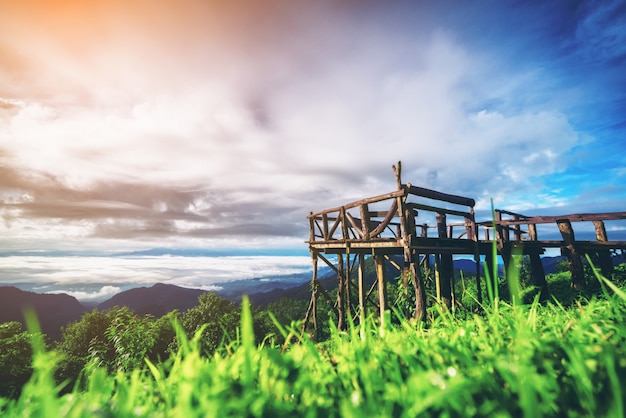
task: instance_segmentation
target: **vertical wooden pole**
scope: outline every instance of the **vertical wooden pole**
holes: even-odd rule
[[[344,290],[345,300],[346,314],[346,318],[352,318],[352,311],[351,294],[350,275],[351,269],[350,256],[349,247],[346,253],[346,267],[344,273]]]
[[[557,224],[565,245],[562,249],[562,253],[567,256],[571,275],[571,285],[574,289],[581,290],[585,288],[585,282],[584,271],[580,256],[575,246],[575,236],[570,221],[566,219],[557,220]]]
[[[606,250],[597,250],[598,260],[599,266],[602,274],[605,278],[609,278],[613,271],[613,264],[611,255],[608,249]],[[607,242],[608,240],[605,226],[603,221],[593,221],[594,226],[596,234],[597,241],[602,242]]]
[[[477,292],[477,300],[479,305],[482,304],[481,279],[480,281],[480,250],[478,244],[478,231],[475,220],[475,216],[474,207],[470,207],[470,218],[466,218],[466,225],[469,224],[469,226],[467,226],[468,238],[472,240],[474,244],[473,247],[473,256],[475,264],[475,281]]]
[[[488,271],[489,276],[493,276],[493,274],[495,260],[493,259],[491,251],[488,251],[485,258],[486,263],[486,267]],[[492,277],[492,281],[493,280],[495,279]]]
[[[546,302],[549,298],[549,291],[545,276],[545,272],[543,266],[539,253],[535,252],[529,253],[531,276],[531,280],[533,285],[539,288],[540,295],[539,298],[540,302]]]
[[[338,281],[337,298],[337,304],[338,320],[337,327],[341,330],[345,329],[345,313],[344,306],[345,302],[344,277],[344,262],[342,254],[337,254],[337,277]]]
[[[369,240],[370,238],[370,219],[368,205],[364,204],[360,206],[361,228],[361,229],[363,233],[363,240]]]
[[[363,253],[359,253],[358,272],[358,281],[359,313],[360,323],[362,326],[365,322],[366,316],[365,306],[364,287],[364,276],[365,256]]]
[[[312,259],[313,265],[313,273],[311,281],[311,298],[310,303],[305,316],[302,326],[302,332],[305,332],[307,326],[310,318],[312,314],[313,325],[314,329],[314,340],[317,341],[318,339],[317,312],[317,303],[318,283],[317,279],[318,271],[318,262],[317,253],[313,250],[311,250]]]
[[[425,259],[424,260],[424,267],[425,271],[429,271],[430,269],[430,254],[424,254]],[[422,224],[421,229],[421,237],[426,238],[428,237],[428,225],[426,224]]]
[[[387,303],[386,284],[385,276],[384,259],[384,255],[374,255],[375,261],[378,287],[379,305],[379,309],[381,328],[384,329],[386,325],[384,322],[385,320],[385,312]]]
[[[517,241],[521,241],[521,225],[517,224],[514,227],[514,240]],[[516,220],[520,220],[520,216],[518,215],[514,215],[513,219]]]
[[[453,300],[452,291],[453,265],[452,254],[442,253],[439,257],[438,274],[440,293],[440,295],[446,307],[451,308]],[[436,218],[439,239],[440,238],[447,238],[446,215],[443,213],[437,213]]]
[[[511,248],[510,241],[509,230],[508,226],[499,224],[501,223],[498,222],[502,221],[502,211],[495,209],[496,225],[496,231],[495,231],[497,242],[497,247],[499,251],[503,261],[505,274],[507,274],[508,270],[511,265]],[[495,281],[498,278],[493,278]],[[493,282],[497,284],[497,281]]]

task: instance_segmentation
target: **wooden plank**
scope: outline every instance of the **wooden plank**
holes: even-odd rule
[[[433,190],[415,186],[409,184],[405,186],[409,193],[415,195],[435,200],[444,201],[450,203],[472,207],[475,206],[475,200],[471,198],[464,197],[440,192]]]
[[[466,218],[471,216],[470,212],[466,212],[437,207],[413,202],[407,202],[406,205],[412,209],[419,209],[432,212],[439,213],[443,213],[447,214],[461,217]]]
[[[364,204],[370,204],[380,202],[386,200],[395,198],[399,196],[404,196],[405,194],[404,190],[396,191],[380,195],[352,202],[345,205],[312,213],[307,217],[313,217],[320,216],[324,213],[328,214],[336,212],[339,212],[343,209],[349,209],[358,207]]]
[[[551,216],[534,216],[516,220],[505,219],[495,221],[500,225],[513,225],[536,224],[554,223],[563,220],[567,220],[571,222],[603,221],[612,220],[619,220],[626,219],[626,212],[611,212],[607,213],[585,214],[575,214]],[[491,223],[488,220],[487,222],[479,223],[482,225]]]

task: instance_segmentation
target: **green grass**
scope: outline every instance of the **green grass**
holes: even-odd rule
[[[203,355],[201,348],[202,329],[190,340],[178,326],[179,349],[166,362],[147,363],[145,368],[111,374],[105,369],[90,365],[72,391],[64,391],[55,382],[53,376],[57,355],[44,349],[43,342],[35,337],[33,341],[33,375],[17,400],[0,399],[0,415],[10,417],[221,417],[230,416],[275,417],[286,416],[322,417],[509,416],[539,417],[544,416],[623,416],[626,390],[626,296],[621,289],[605,284],[604,293],[589,300],[577,300],[570,309],[556,303],[521,305],[511,305],[497,299],[481,313],[467,315],[462,319],[446,312],[434,315],[427,326],[403,320],[380,331],[371,320],[362,328],[353,327],[345,332],[332,331],[329,341],[316,345],[304,336],[283,351],[268,340],[259,346],[255,344],[249,305],[244,301],[238,336],[211,356]]]

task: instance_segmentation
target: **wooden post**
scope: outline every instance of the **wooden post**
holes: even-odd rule
[[[565,245],[562,249],[562,253],[567,256],[571,275],[571,286],[577,290],[581,290],[585,288],[585,282],[584,271],[580,256],[575,246],[575,236],[572,228],[571,223],[568,219],[561,219],[556,221]]]
[[[314,331],[313,339],[317,342],[318,338],[317,313],[317,303],[318,283],[317,279],[318,271],[318,264],[317,253],[313,250],[311,250],[312,259],[313,265],[313,273],[311,281],[311,300],[304,319],[302,326],[302,332],[305,332],[307,325],[312,314],[312,319]]]
[[[384,259],[384,255],[374,254],[376,269],[377,281],[378,285],[379,307],[380,320],[381,328],[385,329],[383,328],[387,325],[384,322],[385,312],[387,303],[386,284],[385,276]]]
[[[338,320],[337,327],[341,330],[345,329],[346,323],[345,319],[346,315],[344,307],[345,301],[344,276],[344,263],[342,254],[337,254],[337,277],[338,281],[337,298],[337,306]]]
[[[439,280],[440,297],[449,309],[452,305],[453,300],[452,291],[453,267],[452,254],[442,253],[439,257],[439,262],[437,267],[438,271],[437,279]],[[436,218],[439,239],[440,238],[448,238],[446,224],[446,215],[443,213],[437,213]]]
[[[349,248],[347,248],[346,253],[346,267],[344,273],[344,286],[345,306],[346,318],[352,318],[351,290],[350,275],[351,270],[350,255]]]
[[[521,241],[521,225],[517,224],[514,227],[514,240],[517,241]],[[520,220],[520,216],[516,214],[513,218],[515,220]]]
[[[396,186],[397,190],[401,190],[402,188],[401,175],[401,161],[398,161],[397,166],[393,165],[392,169],[394,173],[396,182]]]
[[[495,209],[496,225],[496,231],[495,231],[497,242],[497,247],[499,251],[503,261],[505,274],[507,274],[509,269],[511,265],[511,247],[509,243],[510,239],[508,226],[499,224],[501,223],[498,222],[502,221],[502,211]]]
[[[365,306],[364,287],[364,274],[365,256],[363,253],[359,253],[358,272],[358,286],[359,308],[359,313],[360,323],[362,326],[365,322],[366,316]]]
[[[480,281],[480,251],[478,245],[478,232],[475,220],[475,216],[474,207],[470,207],[470,213],[471,217],[465,219],[466,224],[466,228],[468,235],[468,239],[470,239],[474,242],[473,249],[473,256],[475,264],[475,281],[477,292],[477,300],[479,305],[482,304],[481,279]]]
[[[370,240],[370,219],[368,205],[363,203],[360,207],[361,227],[362,233],[362,240]]]
[[[605,278],[609,278],[613,272],[613,264],[611,255],[609,250],[597,250],[598,260],[599,266],[602,274]],[[596,234],[597,241],[602,242],[607,242],[608,239],[605,226],[603,221],[599,220],[593,222]]]
[[[411,249],[411,245],[417,234],[414,212],[409,208],[405,208],[403,223],[406,236],[405,242],[404,253],[403,284],[410,281],[413,287],[415,302],[415,308],[413,317],[417,320],[421,320],[426,317],[426,299],[424,279],[421,273],[419,262],[419,255],[415,250]],[[422,234],[426,234],[426,229],[422,228]]]
[[[397,211],[400,218],[400,233],[403,243],[404,264],[409,266],[407,273],[411,276],[415,294],[415,319],[419,321],[426,319],[426,298],[423,278],[419,271],[419,261],[411,248],[411,244],[416,233],[415,220],[412,210],[406,206],[406,200],[407,188],[401,184],[401,164],[399,161],[397,166],[392,166],[396,179],[396,185],[398,190],[404,190],[404,196],[397,196]]]
[[[530,265],[531,283],[535,286],[539,288],[540,295],[539,298],[540,302],[546,302],[549,298],[549,291],[545,276],[545,272],[541,260],[539,253],[533,252],[529,254]]]

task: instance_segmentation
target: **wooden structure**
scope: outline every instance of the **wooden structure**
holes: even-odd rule
[[[425,283],[421,267],[435,259],[435,281],[437,298],[449,307],[454,306],[453,275],[453,255],[472,256],[476,264],[477,299],[481,301],[480,286],[481,258],[493,267],[492,248],[495,240],[498,254],[508,269],[513,254],[528,255],[533,284],[541,289],[542,298],[547,297],[547,287],[540,256],[548,248],[558,248],[568,257],[573,287],[579,289],[585,286],[581,254],[593,254],[604,274],[610,274],[612,267],[611,251],[626,249],[626,241],[608,241],[604,220],[626,220],[626,212],[553,216],[527,216],[504,210],[495,210],[495,219],[477,223],[474,212],[475,199],[449,194],[401,183],[401,163],[393,167],[396,179],[396,191],[368,198],[308,215],[310,234],[308,242],[313,264],[312,295],[305,318],[304,327],[311,321],[317,331],[317,302],[319,297],[326,297],[338,317],[338,328],[345,329],[349,317],[358,323],[364,320],[368,304],[378,309],[382,323],[389,305],[386,292],[386,262],[399,270],[403,286],[411,290],[414,301],[413,318],[422,319],[426,311]],[[318,266],[320,260],[336,272],[338,281],[336,300],[332,301],[318,279]],[[576,241],[572,226],[572,222],[594,222],[596,241]],[[364,270],[366,256],[374,259],[377,281],[369,289],[365,289]],[[547,224],[557,225],[561,240],[539,240],[537,227]],[[437,230],[435,234],[428,234],[431,229]],[[372,297],[375,291],[377,298]]]

